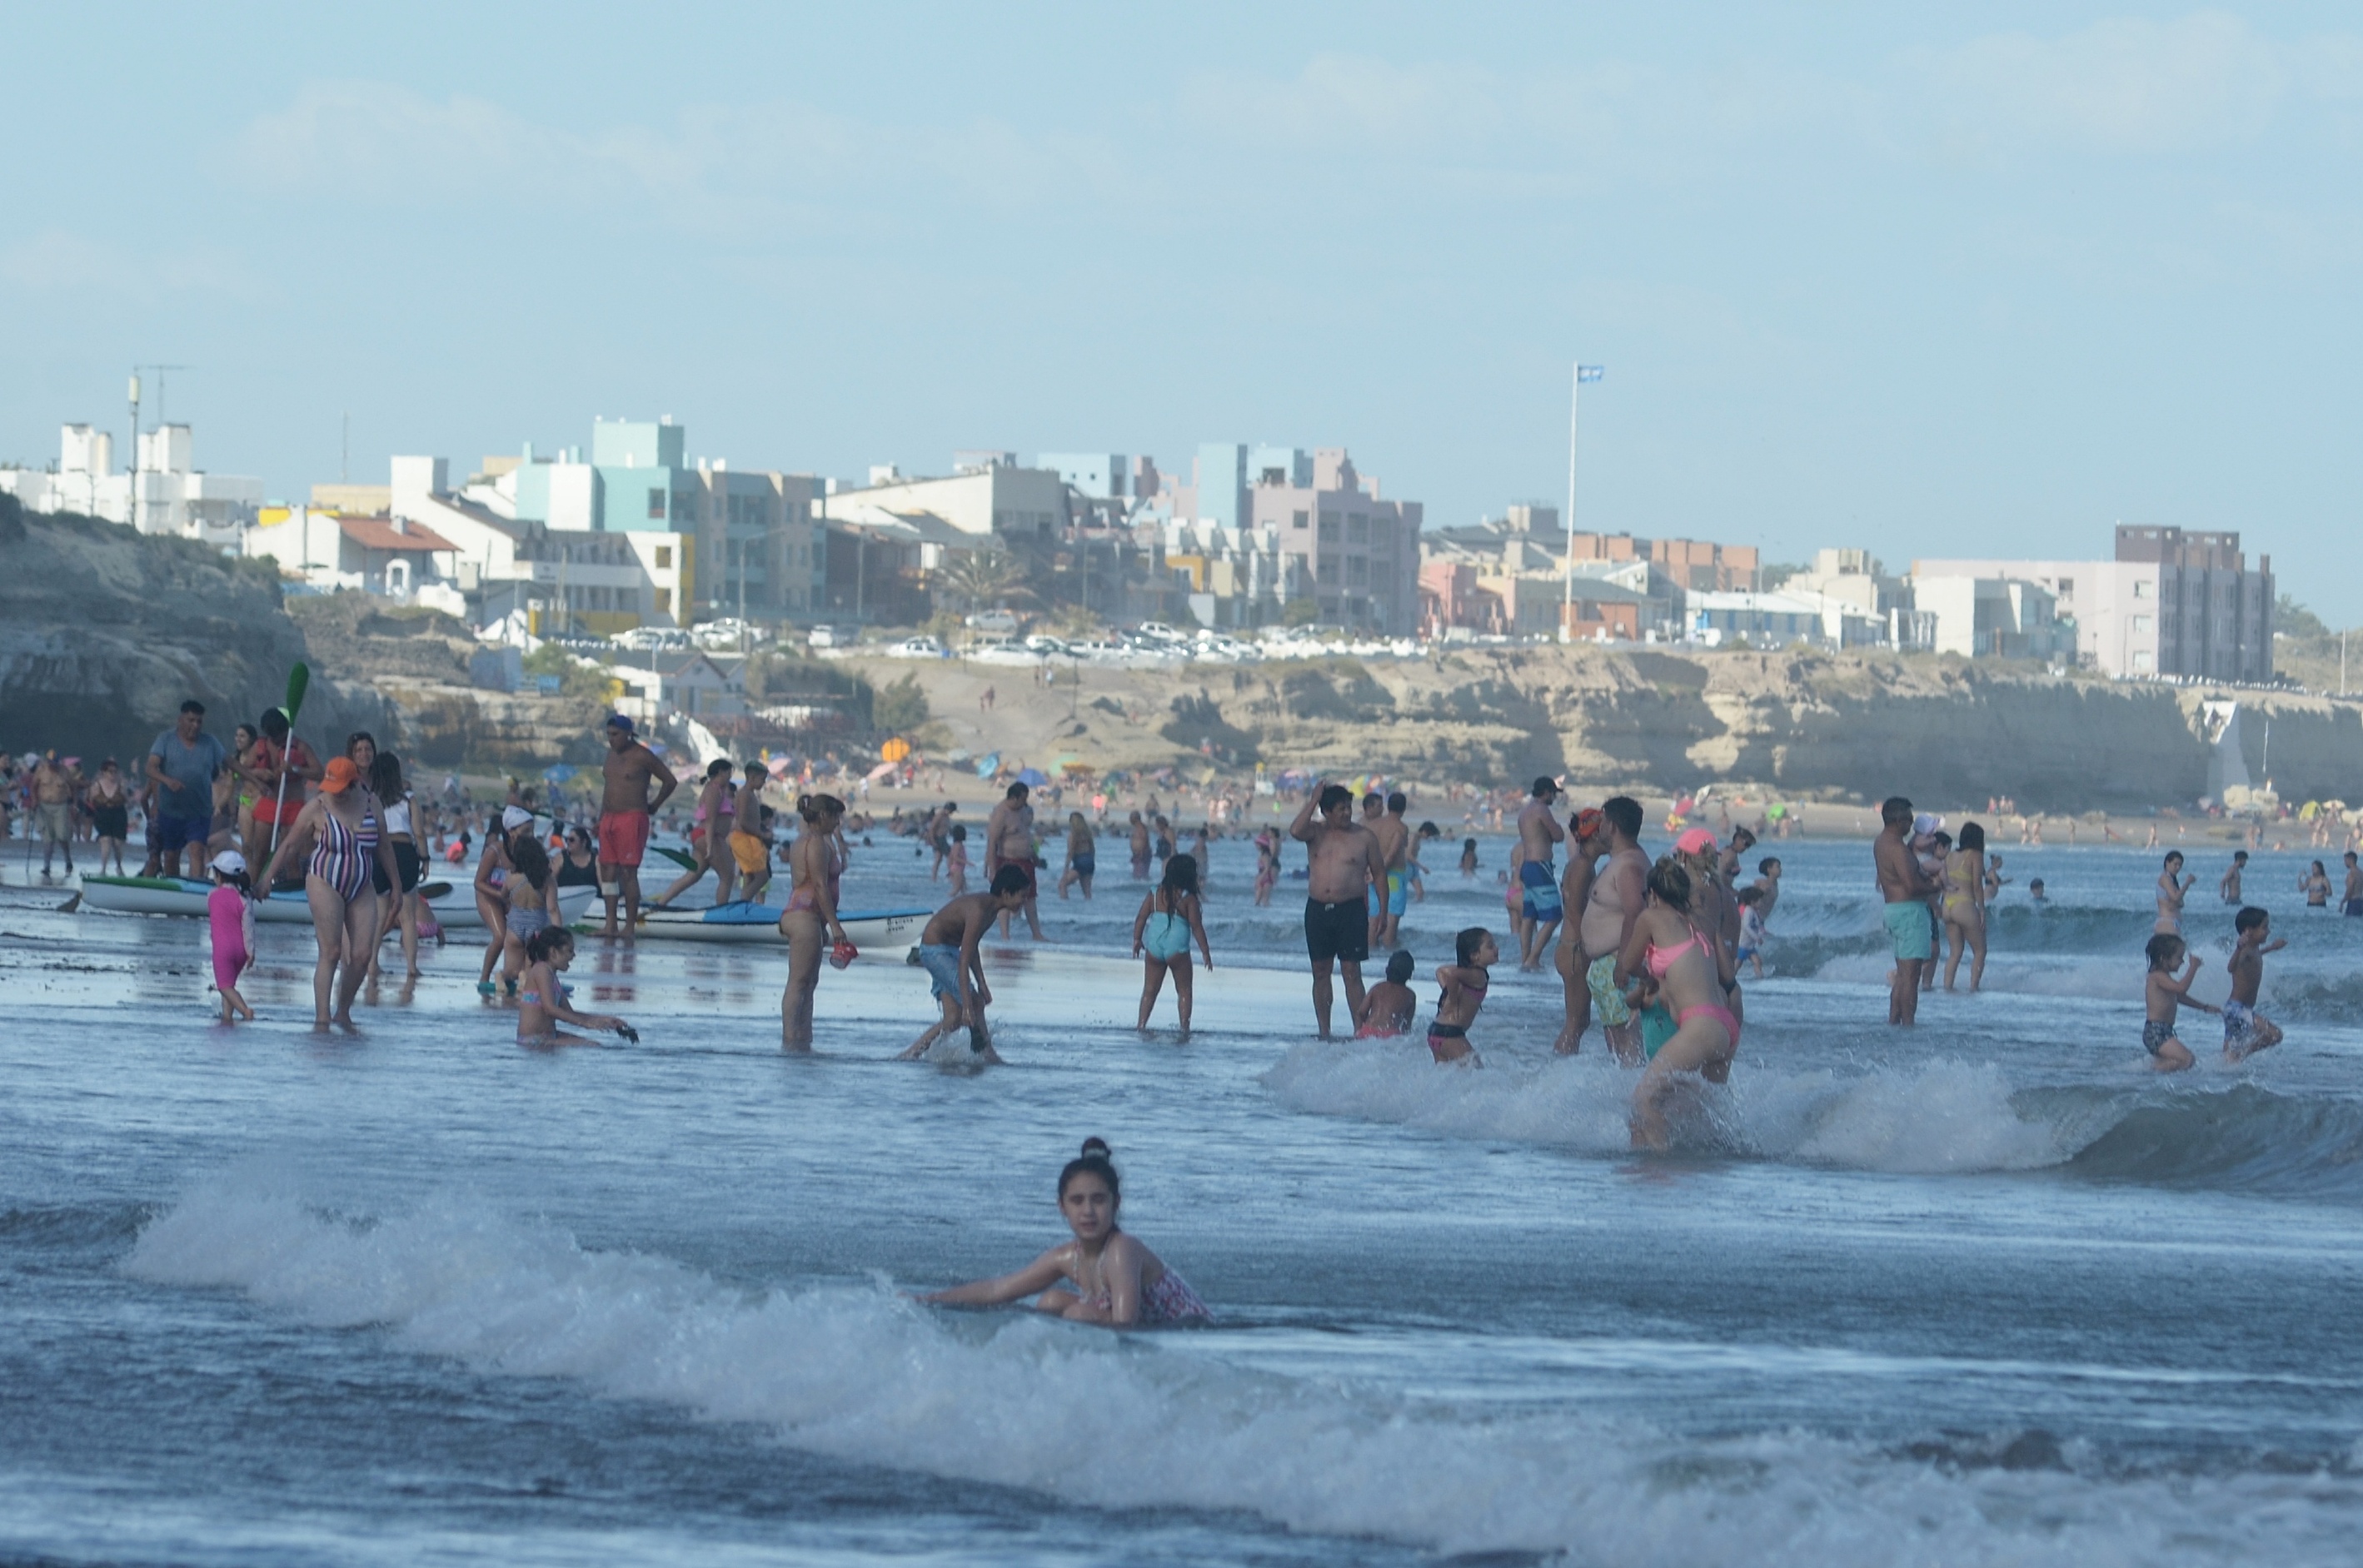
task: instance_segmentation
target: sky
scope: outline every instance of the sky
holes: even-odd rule
[[[1149,453],[1171,474],[1202,440],[1349,447],[1358,468],[1445,525],[1566,493],[1571,364],[1605,366],[1581,403],[1579,526],[1757,544],[1775,561],[1858,545],[1902,570],[1914,556],[2105,556],[2114,522],[2237,530],[2293,596],[2340,624],[2363,623],[2354,551],[2363,469],[2363,12],[2338,5],[2211,9],[1991,5],[1226,5],[162,6],[11,12],[10,197],[0,209],[0,460],[48,464],[66,420],[127,428],[126,373],[163,363],[166,415],[194,425],[198,464],[300,500],[316,481],[383,482],[391,453],[442,453],[464,475],[483,454],[587,443],[594,417],[674,418],[694,455],[857,478],[877,462],[941,473],[956,448]]]

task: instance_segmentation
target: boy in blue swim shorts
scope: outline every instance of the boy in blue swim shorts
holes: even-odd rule
[[[1896,967],[1891,978],[1891,1026],[1914,1025],[1922,973],[1934,955],[1934,924],[1927,901],[1938,890],[1923,869],[1909,842],[1914,822],[1913,803],[1902,797],[1892,797],[1881,803],[1882,830],[1874,842],[1874,858],[1878,885],[1885,902],[1883,920],[1892,941]]]

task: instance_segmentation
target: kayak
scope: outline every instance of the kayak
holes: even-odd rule
[[[782,908],[741,900],[701,909],[645,908],[638,931],[641,935],[669,939],[786,944],[777,927]],[[885,949],[915,944],[933,911],[926,908],[883,911],[844,912],[839,916],[847,935],[858,949]]]
[[[86,876],[83,878],[80,907],[110,913],[203,916],[215,884],[181,878],[126,878]],[[428,880],[419,888],[437,923],[447,929],[482,928],[471,883]],[[311,914],[305,893],[284,889],[257,902],[254,914],[258,923],[311,924]],[[560,917],[570,923],[582,917],[597,892],[593,886],[571,886],[560,889]]]

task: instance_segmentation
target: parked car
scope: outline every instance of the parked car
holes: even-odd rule
[[[1179,645],[1190,641],[1188,635],[1163,623],[1151,621],[1143,623],[1134,630],[1134,635],[1141,640],[1155,643]]]
[[[832,648],[849,644],[853,640],[849,635],[841,634],[838,628],[827,624],[819,624],[812,627],[806,635],[807,645],[814,648]]]
[[[923,659],[940,659],[949,657],[949,651],[939,640],[931,635],[923,635],[904,639],[888,646],[884,651],[886,657],[900,658]]]
[[[1069,644],[1057,637],[1046,635],[1037,634],[1026,636],[1022,646],[1030,652],[1048,657],[1072,657],[1072,650]]]
[[[996,609],[971,614],[965,617],[963,624],[970,630],[1007,635],[1015,633],[1019,625],[1018,618],[1006,609]]]

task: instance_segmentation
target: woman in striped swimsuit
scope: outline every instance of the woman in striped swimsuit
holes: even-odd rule
[[[325,1029],[332,1022],[351,1027],[351,1003],[364,978],[381,930],[378,899],[372,881],[372,865],[383,870],[389,882],[399,886],[399,873],[389,844],[380,831],[379,805],[350,756],[338,756],[327,763],[319,794],[305,805],[272,858],[261,885],[272,887],[282,866],[309,849],[305,885],[320,951],[315,971],[316,1028]]]

